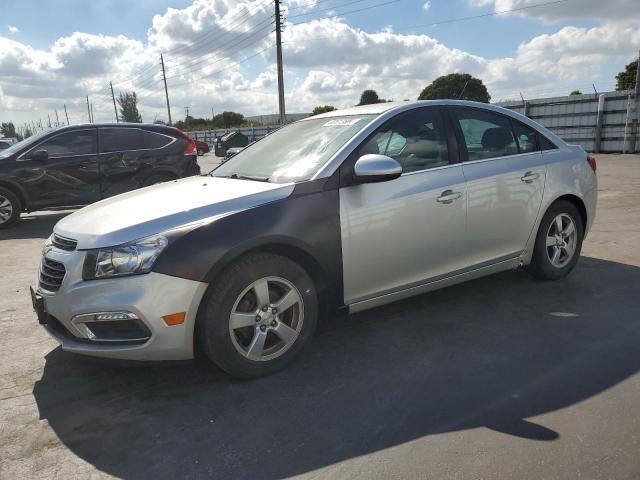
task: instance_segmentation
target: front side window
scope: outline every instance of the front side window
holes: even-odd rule
[[[140,129],[134,128],[105,128],[100,129],[101,147],[101,152],[105,153],[112,152],[119,152],[131,150],[139,150],[145,148],[143,143],[142,132]]]
[[[440,110],[431,108],[414,111],[404,114],[386,124],[377,132],[360,148],[359,155],[370,154],[382,154],[393,158],[400,163],[403,168],[403,173],[424,170],[449,164],[449,159],[444,122]]]
[[[63,133],[53,137],[45,141],[41,144],[33,148],[30,153],[31,154],[35,151],[46,150],[49,158],[80,155],[88,155],[96,153],[95,130],[82,130]]]
[[[297,122],[282,128],[269,135],[238,153],[211,173],[214,176],[238,178],[246,177],[265,180],[278,183],[302,181],[310,179],[341,147],[374,118],[373,114],[352,116],[332,117],[312,119]]]
[[[496,113],[473,109],[453,109],[454,116],[459,124],[468,155],[468,161],[513,155],[518,154],[518,147],[508,118]]]

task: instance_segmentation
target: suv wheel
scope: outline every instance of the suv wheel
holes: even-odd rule
[[[0,229],[9,227],[18,221],[22,208],[19,198],[11,191],[0,186]]]
[[[198,339],[206,355],[222,369],[236,377],[249,378],[271,374],[292,362],[313,335],[317,323],[318,305],[316,290],[312,280],[299,265],[284,257],[265,253],[249,254],[229,267],[209,289],[203,300],[198,317]]]
[[[537,235],[531,264],[526,269],[536,278],[543,280],[554,280],[564,277],[573,269],[579,258],[582,244],[584,228],[581,217],[576,207],[568,201],[560,200],[553,204],[548,210],[542,220]]]

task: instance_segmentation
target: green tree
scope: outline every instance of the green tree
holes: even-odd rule
[[[313,110],[310,116],[312,116],[328,112],[334,111],[337,109],[333,106],[329,105],[323,105],[319,106],[316,106]]]
[[[465,73],[455,73],[443,76],[437,78],[420,93],[418,100],[447,99],[456,99],[469,100],[488,103],[491,98],[486,87],[481,80]]]
[[[16,137],[16,132],[14,124],[11,122],[3,122],[0,126],[0,134],[4,137]]]
[[[243,115],[239,113],[229,111],[225,111],[221,114],[215,115],[212,122],[215,128],[228,128],[237,126],[241,126],[245,124],[245,120]]]
[[[377,92],[374,90],[364,90],[361,95],[358,105],[365,105],[372,104],[383,103],[386,101],[379,98]]]
[[[570,96],[582,95],[582,92],[579,90],[575,90],[570,93]]]
[[[137,97],[135,92],[120,92],[117,102],[118,102],[120,109],[120,117],[123,122],[140,123],[142,122],[142,118],[138,111],[137,104]]]
[[[626,65],[625,70],[621,72],[616,75],[616,90],[620,91],[625,90],[630,90],[635,88],[635,83],[636,73],[638,66],[638,60],[636,60]]]

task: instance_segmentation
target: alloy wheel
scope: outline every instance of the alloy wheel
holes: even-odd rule
[[[557,215],[551,223],[546,238],[546,246],[548,258],[552,265],[557,268],[562,268],[568,264],[572,259],[575,252],[577,241],[577,233],[575,223],[571,216],[565,213],[562,213]]]
[[[266,361],[274,359],[284,354],[296,341],[301,331],[304,320],[304,303],[302,297],[297,289],[291,282],[279,277],[266,277],[257,280],[244,289],[235,301],[229,319],[229,331],[234,346],[238,352],[246,358],[253,361]]]
[[[6,223],[11,217],[13,213],[13,207],[10,201],[5,196],[0,195],[0,224]]]

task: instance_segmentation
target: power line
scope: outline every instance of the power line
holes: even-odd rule
[[[337,12],[330,16],[314,18],[306,21],[292,23],[289,25],[299,25],[309,23],[318,20],[336,17],[337,16],[350,14],[365,11],[387,5],[399,2],[401,0],[392,0],[385,2],[376,4],[366,7],[354,10],[343,12]]]
[[[355,0],[341,4],[331,6],[326,8],[320,9],[310,10],[309,12],[292,15],[287,15],[288,19],[294,18],[311,15],[322,12],[326,11],[335,10],[336,8],[340,8],[354,4],[361,3],[370,0]]]
[[[401,27],[395,30],[404,30],[416,28],[442,25],[451,23],[494,16],[536,8],[547,6],[555,5],[567,2],[571,0],[556,0],[547,2],[520,7],[510,9],[463,17],[457,17],[425,24]]]

